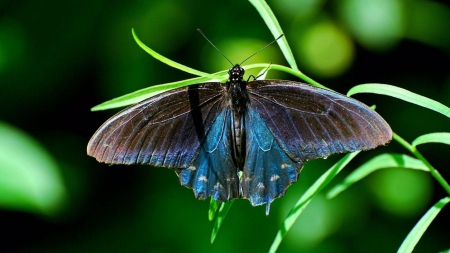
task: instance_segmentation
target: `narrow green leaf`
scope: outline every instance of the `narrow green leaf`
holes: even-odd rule
[[[275,38],[277,38],[282,34],[284,34],[278,21],[275,16],[273,12],[268,5],[264,0],[248,0],[257,10],[260,14],[264,21]],[[291,68],[295,70],[299,70],[297,65],[291,49],[288,44],[286,37],[286,35],[277,41],[277,42]]]
[[[211,243],[213,243],[222,224],[234,200],[230,200],[232,201],[222,202],[216,221],[214,225],[211,237]]]
[[[210,81],[214,81],[209,78],[205,77],[199,77],[195,78],[185,80],[169,83],[151,86],[122,96],[113,99],[93,107],[90,111],[96,111],[109,109],[121,107],[131,105],[161,93],[168,90],[190,85]],[[216,75],[220,75],[227,71],[217,72]]]
[[[211,221],[213,220],[218,209],[219,208],[220,202],[216,201],[213,197],[211,197],[209,210],[208,213],[209,220]]]
[[[450,133],[442,132],[438,133],[431,133],[423,135],[418,137],[412,142],[412,146],[416,146],[421,144],[430,143],[441,143],[445,144],[450,145]]]
[[[405,239],[397,252],[402,253],[407,253],[412,252],[414,248],[428,227],[434,219],[446,204],[450,201],[450,196],[442,199],[432,207],[426,213],[413,228]]]
[[[270,248],[269,252],[275,252],[279,246],[283,238],[287,233],[306,207],[307,207],[313,197],[317,195],[319,191],[323,189],[360,151],[359,151],[348,154],[341,159],[334,165],[329,169],[310,187],[308,189],[301,197],[291,210],[288,215],[284,221],[275,238]]]
[[[223,77],[210,74],[196,70],[186,66],[173,61],[159,54],[145,45],[144,43],[140,41],[136,34],[135,35],[134,29],[132,29],[132,33],[135,40],[140,47],[156,59],[170,66],[181,70],[188,73],[203,77],[207,77],[211,79],[217,79],[219,80]]]
[[[438,102],[423,96],[414,93],[409,91],[395,86],[383,84],[361,84],[363,85],[358,85],[352,88],[348,91],[347,96],[350,96],[359,93],[371,93],[385,95],[397,98],[438,112],[450,118],[450,108]]]
[[[438,253],[450,253],[450,249],[445,250]]]
[[[333,198],[346,189],[355,183],[359,181],[371,173],[375,171],[380,169],[391,168],[401,168],[421,170],[425,171],[429,171],[428,167],[424,164],[421,160],[413,158],[409,156],[401,154],[395,154],[385,153],[377,156],[368,161],[355,170],[349,175],[346,178],[343,182],[337,185],[330,190],[327,195],[327,198]]]

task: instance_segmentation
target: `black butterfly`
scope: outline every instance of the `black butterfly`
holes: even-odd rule
[[[208,82],[170,90],[131,106],[114,115],[101,126],[89,141],[87,153],[101,162],[112,164],[145,164],[175,169],[182,185],[193,189],[196,198],[205,199],[210,196],[221,202],[237,198],[248,198],[253,206],[266,204],[266,214],[269,213],[271,201],[284,195],[289,185],[297,181],[298,175],[305,161],[320,157],[324,158],[332,154],[371,149],[387,143],[392,137],[392,131],[383,118],[363,103],[338,93],[294,81],[272,80],[256,80],[248,82],[243,80],[244,69],[237,63],[228,71],[229,79],[226,83]]]

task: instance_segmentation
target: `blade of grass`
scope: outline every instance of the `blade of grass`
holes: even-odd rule
[[[419,221],[410,232],[401,245],[397,252],[402,253],[407,253],[412,252],[414,248],[426,230],[434,219],[446,204],[450,201],[450,196],[442,199],[429,209],[426,213]]]
[[[275,38],[276,38],[282,34],[284,34],[278,21],[275,16],[273,12],[268,5],[264,0],[248,0],[256,9],[260,14],[264,21]],[[292,53],[292,51],[287,42],[286,35],[277,41],[279,46],[291,68],[298,71],[298,67],[296,63],[295,59]]]
[[[208,213],[209,220],[211,221],[213,220],[218,209],[219,208],[220,202],[216,201],[213,197],[211,197],[209,210]]]
[[[450,108],[438,102],[423,96],[414,93],[409,91],[395,86],[383,84],[361,84],[363,85],[358,85],[352,88],[348,91],[347,96],[350,96],[359,93],[371,93],[385,95],[394,97],[417,105],[433,110],[442,114],[450,118]]]
[[[440,133],[431,133],[423,135],[418,137],[412,142],[412,146],[416,146],[421,144],[430,143],[441,143],[445,144],[450,145],[450,133],[442,132]]]
[[[310,187],[308,189],[294,206],[289,213],[278,232],[270,248],[269,252],[275,252],[279,246],[283,238],[287,233],[303,211],[308,205],[313,198],[315,196],[347,165],[360,151],[359,151],[348,154],[341,159],[334,165],[329,169]]]
[[[218,213],[216,221],[214,225],[211,237],[211,243],[213,243],[222,224],[234,200],[230,200],[232,201],[222,202],[222,203]]]
[[[401,154],[395,154],[386,153],[377,156],[366,162],[362,165],[356,169],[349,175],[345,179],[343,182],[333,187],[327,194],[327,198],[333,198],[353,184],[359,181],[371,173],[375,171],[380,169],[393,168],[400,168],[421,170],[425,171],[429,171],[428,167],[424,164],[421,160],[413,158],[409,156]]]
[[[221,77],[196,70],[186,66],[173,61],[159,54],[153,50],[151,49],[142,42],[139,39],[135,33],[134,29],[132,29],[132,34],[135,40],[140,47],[156,59],[170,66],[181,70],[188,73],[203,77],[207,77],[211,79],[221,79]]]

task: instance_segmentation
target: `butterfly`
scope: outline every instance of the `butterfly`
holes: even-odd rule
[[[248,199],[253,206],[266,204],[266,215],[274,199],[283,196],[290,185],[298,180],[298,176],[305,162],[318,158],[325,158],[333,154],[372,149],[380,145],[384,145],[392,139],[392,130],[383,118],[363,103],[338,93],[299,82],[282,80],[262,80],[244,81],[245,70],[238,63],[228,71],[229,77],[227,83],[209,82],[173,89],[144,100],[121,111],[109,119],[97,130],[88,143],[87,153],[101,162],[109,164],[143,164],[174,169],[179,178],[181,185],[192,188],[196,198],[203,199],[211,197],[220,202],[241,198]]]

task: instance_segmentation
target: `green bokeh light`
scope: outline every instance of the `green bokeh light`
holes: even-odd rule
[[[432,45],[445,48],[450,48],[450,8],[439,3],[428,1],[410,1],[407,8],[409,20],[405,36],[408,38]]]
[[[345,0],[343,1],[339,1],[339,15],[346,25],[361,44],[368,48],[376,50],[385,50],[393,47],[401,38],[403,34],[405,21],[404,16],[403,6],[400,0]]]
[[[423,172],[404,169],[388,169],[379,171],[373,175],[370,181],[370,187],[376,198],[376,200],[380,207],[394,214],[404,216],[411,216],[418,215],[426,209],[431,199],[432,193],[432,183],[429,174]]]
[[[300,55],[299,59],[300,59],[305,63],[305,67],[316,75],[329,78],[342,74],[349,67],[352,62],[354,54],[354,49],[353,44],[349,37],[331,21],[323,21],[308,28],[305,32],[301,40],[297,44]]]
[[[301,247],[301,249],[310,249],[315,247],[318,245],[339,226],[342,214],[331,209],[332,205],[326,198],[319,194],[308,206],[295,224],[286,238],[286,243],[289,243],[289,247]],[[287,203],[287,208],[292,207],[292,203]],[[302,243],[298,242],[301,237]]]

